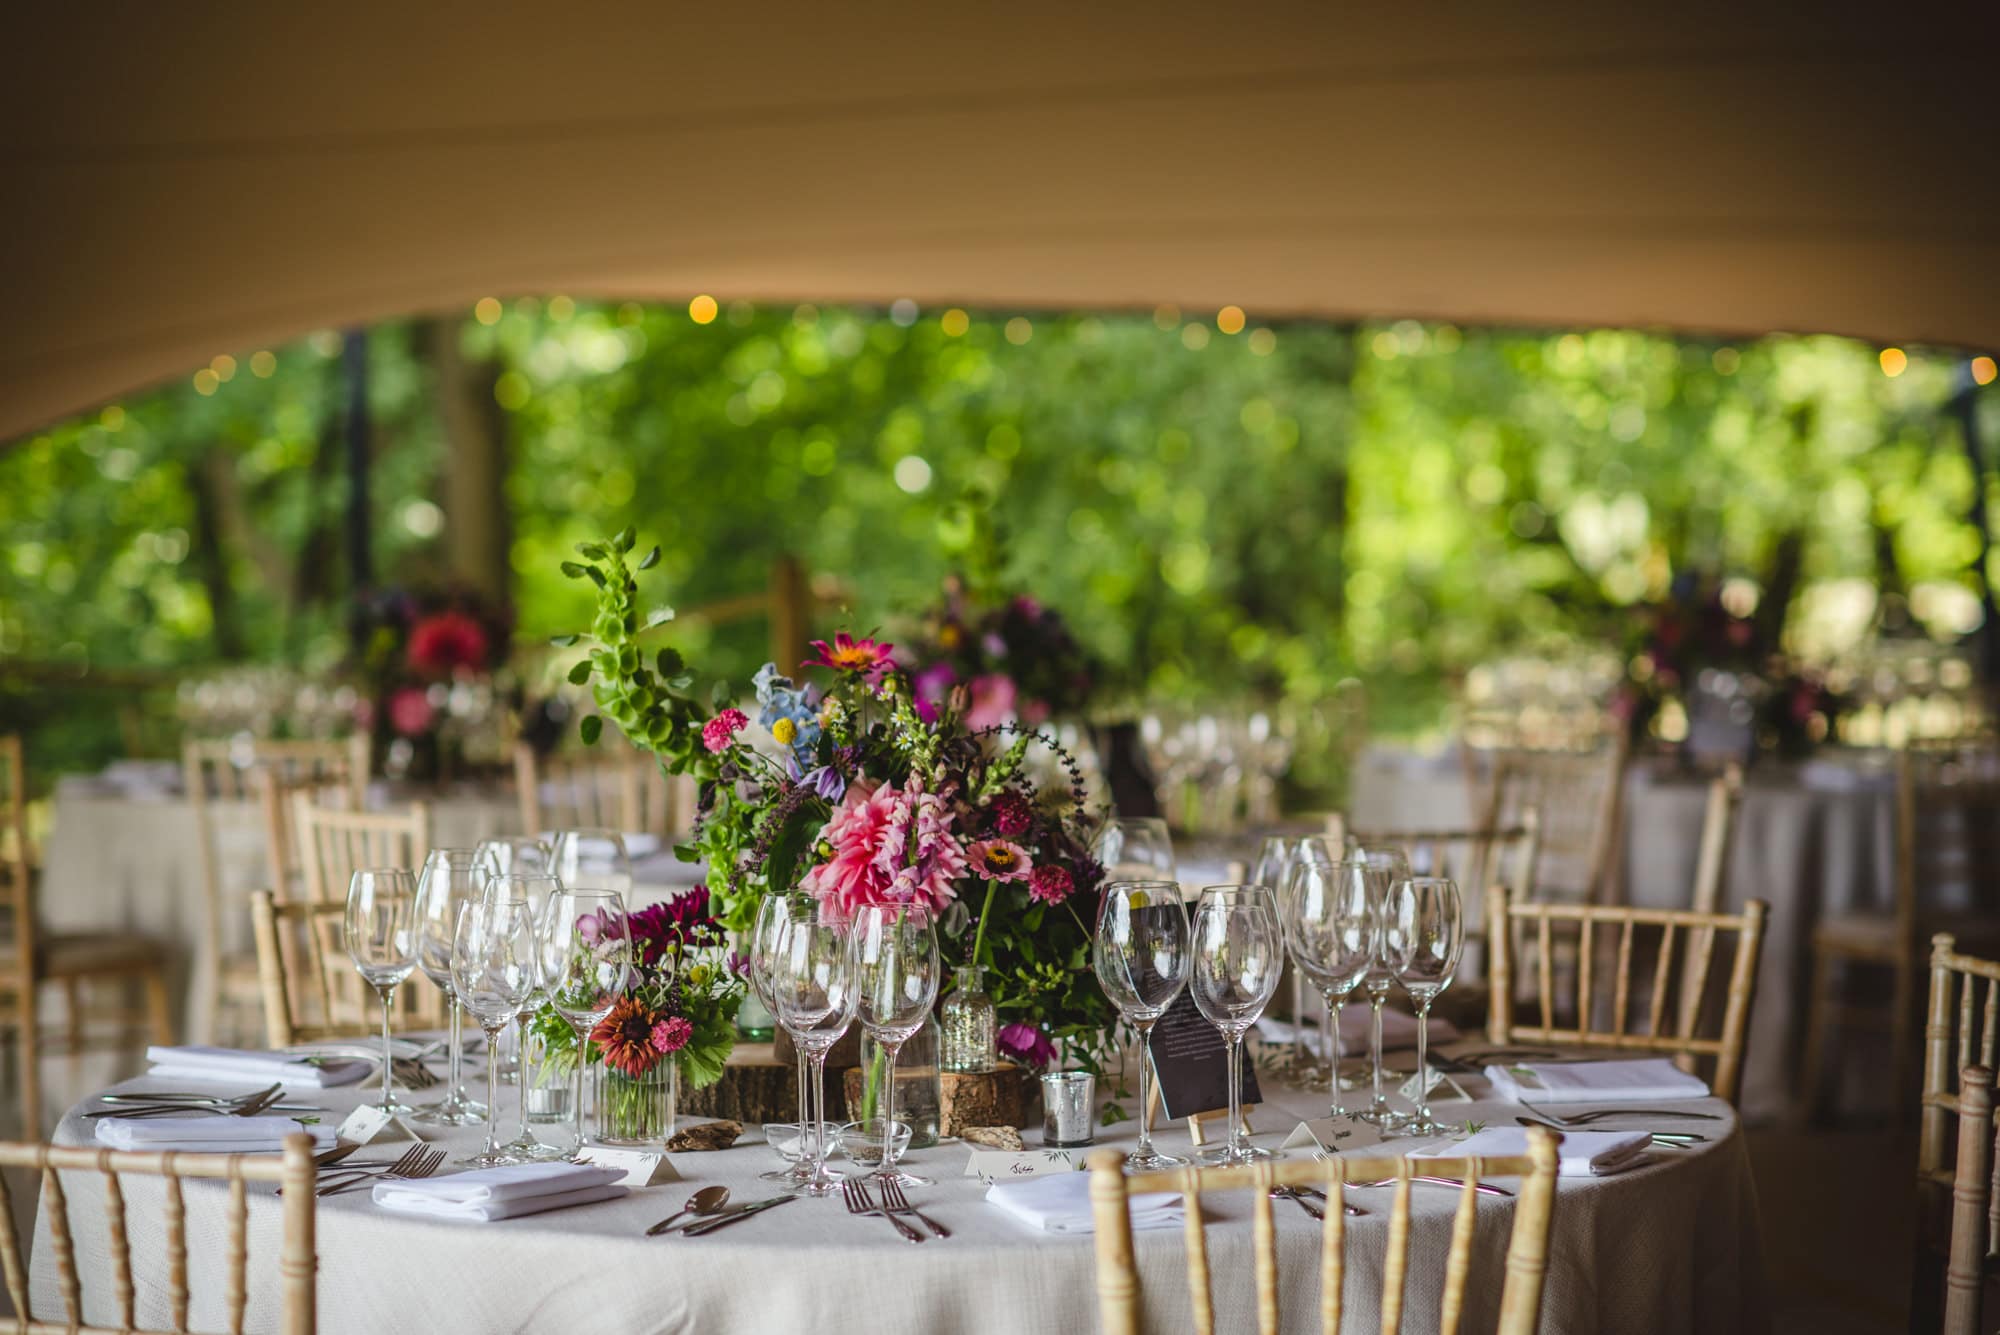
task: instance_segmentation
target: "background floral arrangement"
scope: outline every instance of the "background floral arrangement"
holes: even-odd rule
[[[1032,735],[1010,724],[972,726],[970,688],[957,686],[921,709],[891,645],[840,633],[804,665],[825,679],[801,684],[768,663],[754,679],[755,700],[737,709],[725,684],[713,687],[706,708],[690,694],[696,678],[671,648],[643,656],[635,638],[672,618],[670,609],[640,615],[635,574],[655,564],[657,551],[628,565],[634,539],[629,528],[608,542],[584,544],[564,572],[597,585],[599,605],[574,682],[589,682],[602,714],[671,773],[693,773],[703,780],[700,822],[683,858],[706,861],[717,921],[745,927],[763,893],[804,890],[839,915],[872,903],[923,903],[937,911],[946,951],[984,965],[1003,1026],[1003,1050],[1039,1065],[1061,1041],[1088,1061],[1114,1018],[1089,969],[1090,931],[1101,874],[1082,839],[1083,789],[1073,761],[1069,792],[1044,793],[1022,770]],[[596,742],[603,724],[586,717],[581,736]]]
[[[967,689],[966,724],[974,729],[1017,720],[1036,727],[1052,717],[1078,714],[1084,709],[1103,674],[1056,611],[1023,594],[984,601],[968,591],[967,582],[956,576],[947,579],[942,600],[925,614],[913,644],[905,646],[897,661],[909,674],[921,717],[932,719],[952,689]]]
[[[370,730],[380,751],[395,739],[433,747],[450,716],[447,707],[452,684],[485,679],[507,663],[513,628],[511,611],[490,606],[471,592],[424,593],[390,588],[365,595],[353,610],[359,651],[352,670],[363,686],[362,726]]]

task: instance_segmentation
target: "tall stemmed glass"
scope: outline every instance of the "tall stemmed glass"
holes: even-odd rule
[[[541,950],[539,977],[553,1008],[569,1024],[575,1036],[574,1141],[562,1158],[578,1162],[583,1146],[583,1090],[584,1054],[591,1030],[606,1017],[631,983],[633,955],[622,895],[612,890],[562,889],[547,904],[538,934]]]
[[[480,841],[475,850],[480,864],[489,878],[516,873],[549,873],[551,855],[549,845],[538,838],[517,836],[496,836]],[[525,1021],[512,1042],[504,1042],[498,1053],[488,1053],[489,1063],[498,1061],[500,1081],[509,1084],[520,1078],[526,1051]]]
[[[446,1095],[437,1102],[418,1108],[413,1117],[420,1122],[454,1126],[475,1123],[487,1114],[487,1109],[470,1098],[462,1084],[463,1033],[462,1014],[451,975],[452,950],[460,912],[468,902],[476,902],[483,888],[485,876],[474,848],[440,848],[431,850],[419,879],[420,952],[418,966],[446,995],[450,1037],[449,1075]]]
[[[812,908],[787,912],[776,929],[770,957],[769,980],[774,1015],[802,1052],[809,1055],[813,1068],[812,1101],[802,1112],[800,1164],[810,1164],[804,1177],[794,1183],[797,1190],[809,1196],[826,1196],[836,1189],[841,1178],[826,1167],[829,1148],[825,1135],[825,1064],[828,1051],[849,1028],[855,1017],[859,998],[856,933],[822,917]],[[888,1086],[893,1090],[893,1065]]]
[[[931,1186],[930,1179],[898,1170],[895,1163],[894,1138],[895,1066],[901,1046],[921,1026],[937,996],[941,966],[933,916],[925,905],[912,903],[867,906],[860,910],[852,924],[857,954],[858,1019],[883,1051],[887,1066],[882,1113],[883,1149],[881,1165],[873,1176],[908,1186]]]
[[[1315,840],[1283,835],[1269,835],[1262,839],[1249,878],[1252,883],[1266,886],[1277,898],[1281,921],[1286,911],[1286,899],[1290,891],[1292,871],[1299,859],[1308,854]],[[1322,1050],[1315,1054],[1306,1043],[1303,1011],[1305,982],[1300,970],[1294,969],[1291,975],[1290,1018],[1294,1028],[1293,1050],[1286,1065],[1286,1073],[1295,1078],[1307,1081],[1324,1078],[1332,1049],[1325,1041],[1324,1017],[1322,1021]]]
[[[506,895],[504,882],[495,884],[486,896],[463,905],[454,938],[451,979],[458,998],[478,1021],[486,1037],[489,1055],[508,1024],[517,1018],[526,998],[533,992],[537,973],[539,946],[530,902],[525,895]],[[488,1060],[488,1135],[484,1152],[457,1161],[473,1167],[489,1167],[518,1162],[499,1145],[498,1074],[496,1061]]]
[[[1390,889],[1410,879],[1407,857],[1397,848],[1363,848],[1357,857],[1365,863],[1371,915],[1375,916],[1374,955],[1362,982],[1371,1006],[1371,1100],[1368,1108],[1354,1115],[1386,1131],[1397,1129],[1408,1119],[1390,1108],[1385,1094],[1382,1025],[1382,1011],[1392,982],[1399,976],[1407,957],[1392,953],[1389,935],[1382,927]]]
[[[536,1078],[528,1059],[531,1048],[529,1033],[530,1022],[546,999],[538,968],[516,1014],[516,1025],[521,1062],[518,1083],[520,1095],[520,1133],[500,1149],[519,1160],[557,1159],[565,1152],[534,1137],[528,1119],[527,1098]],[[562,889],[556,878],[542,871],[516,871],[488,877],[485,892],[486,898],[523,898],[527,903],[531,919],[539,929],[549,902]]]
[[[750,946],[751,981],[759,997],[774,1018],[779,1018],[778,1000],[774,985],[783,957],[786,930],[795,920],[810,921],[817,909],[817,902],[807,895],[766,895],[761,899],[753,925]],[[800,1184],[815,1178],[815,1170],[805,1150],[810,1145],[808,1120],[811,1115],[810,1093],[807,1082],[808,1050],[801,1037],[785,1027],[795,1046],[799,1103],[799,1156],[785,1167],[760,1174],[760,1179]],[[817,1137],[820,1128],[810,1127],[810,1134]]]
[[[1178,880],[1177,866],[1167,821],[1156,817],[1114,817],[1109,818],[1093,839],[1091,853],[1110,880]]]
[[[1327,860],[1308,851],[1292,868],[1289,888],[1280,906],[1285,933],[1298,972],[1320,992],[1327,1014],[1337,1017],[1341,1004],[1367,973],[1373,961],[1378,920],[1372,904],[1367,865],[1359,860]],[[1339,1073],[1343,1057],[1336,1020],[1331,1050],[1330,1116],[1344,1116]]]
[[[343,927],[346,950],[362,978],[375,989],[381,1001],[383,1050],[381,1103],[373,1105],[390,1116],[410,1113],[410,1108],[395,1099],[392,1090],[391,1008],[395,989],[416,967],[418,955],[418,893],[415,879],[407,869],[367,869],[355,871],[350,879]]]
[[[1176,881],[1125,881],[1106,884],[1099,907],[1093,949],[1093,968],[1105,993],[1140,1037],[1139,1107],[1150,1110],[1151,1058],[1149,1033],[1186,986],[1191,966],[1189,925]],[[1159,1153],[1153,1146],[1148,1116],[1142,1111],[1138,1147],[1126,1157],[1127,1171],[1139,1172],[1182,1166],[1187,1160]]]
[[[1462,900],[1456,882],[1442,877],[1413,877],[1390,890],[1383,919],[1385,932],[1395,940],[1391,955],[1406,960],[1397,976],[1416,1011],[1418,1091],[1415,1111],[1402,1133],[1426,1136],[1440,1134],[1444,1129],[1430,1114],[1428,1102],[1427,1033],[1429,1009],[1453,979],[1463,948]]]
[[[630,860],[622,835],[607,828],[579,828],[557,832],[552,840],[550,869],[567,889],[600,889],[614,891],[622,895],[629,893],[633,883]]]
[[[1244,1131],[1241,1102],[1242,1048],[1244,1034],[1262,1014],[1280,982],[1285,955],[1282,931],[1273,894],[1261,885],[1212,886],[1203,890],[1192,923],[1193,958],[1190,985],[1197,1008],[1222,1034],[1228,1046],[1230,1132],[1227,1144],[1204,1151],[1199,1157],[1206,1163],[1245,1163],[1282,1156],[1250,1145]]]

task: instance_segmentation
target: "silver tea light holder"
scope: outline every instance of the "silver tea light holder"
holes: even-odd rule
[[[1044,1106],[1043,1144],[1051,1148],[1074,1148],[1092,1144],[1094,1130],[1095,1076],[1087,1071],[1047,1072],[1040,1077]]]

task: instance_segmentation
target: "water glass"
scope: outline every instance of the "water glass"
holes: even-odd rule
[[[561,889],[549,900],[537,933],[540,981],[554,1010],[569,1024],[575,1039],[572,1114],[576,1128],[572,1144],[563,1158],[578,1162],[583,1146],[583,1075],[589,1034],[610,1012],[632,983],[634,962],[622,895],[609,889]]]
[[[452,1126],[477,1123],[488,1111],[469,1097],[462,1083],[463,1038],[462,1009],[452,981],[451,966],[453,944],[460,914],[465,905],[477,900],[484,887],[485,874],[474,848],[438,848],[430,851],[419,880],[420,951],[418,965],[425,974],[446,996],[450,1029],[449,1072],[446,1095],[437,1102],[417,1108],[413,1118],[422,1122]]]
[[[541,1077],[531,1064],[530,1024],[546,999],[538,972],[518,1011],[516,1021],[521,1118],[519,1134],[501,1149],[519,1160],[559,1159],[564,1151],[546,1144],[533,1135],[529,1126],[530,1090]],[[483,899],[525,899],[531,919],[539,929],[548,905],[560,890],[560,883],[547,872],[515,871],[488,877]],[[506,1073],[502,1068],[496,1074],[504,1082]],[[526,866],[525,860],[513,865]]]
[[[1153,1146],[1147,1112],[1151,1106],[1152,1061],[1149,1037],[1155,1025],[1186,987],[1191,966],[1190,929],[1176,881],[1116,881],[1105,885],[1099,905],[1092,954],[1094,971],[1106,996],[1138,1034],[1140,1043],[1139,1082],[1140,1129],[1138,1146],[1126,1159],[1126,1170],[1136,1172],[1182,1166],[1186,1160],[1159,1153]]]
[[[1384,1066],[1382,1046],[1382,1012],[1390,987],[1401,973],[1402,961],[1390,952],[1388,934],[1379,928],[1390,888],[1407,881],[1411,877],[1407,857],[1401,849],[1384,846],[1357,850],[1356,857],[1367,865],[1368,902],[1377,922],[1374,955],[1361,983],[1371,1006],[1370,1057],[1370,1105],[1355,1116],[1386,1131],[1400,1127],[1406,1116],[1390,1108],[1384,1089]]]
[[[1170,833],[1165,819],[1153,817],[1113,817],[1108,818],[1093,840],[1091,852],[1108,879],[1178,881],[1178,871]]]
[[[363,979],[375,989],[381,1001],[383,1049],[381,1101],[375,1106],[390,1116],[410,1113],[410,1108],[393,1098],[391,1015],[394,990],[416,968],[419,946],[418,893],[415,879],[407,869],[366,869],[353,872],[348,891],[343,928],[345,949]]]
[[[1427,1136],[1440,1134],[1444,1128],[1432,1118],[1428,1104],[1427,1030],[1429,1008],[1453,980],[1463,949],[1462,899],[1456,883],[1446,877],[1413,877],[1390,891],[1382,929],[1395,939],[1389,954],[1404,961],[1397,976],[1416,1011],[1418,1091],[1415,1111],[1402,1133]]]
[[[760,899],[749,942],[750,979],[758,997],[776,1019],[779,1008],[773,984],[782,961],[786,929],[795,921],[810,923],[817,913],[817,903],[809,895],[767,895]],[[812,1123],[808,1082],[808,1051],[797,1035],[791,1035],[796,1056],[800,1136]],[[801,1185],[815,1176],[811,1156],[803,1151],[792,1157],[786,1167],[760,1174],[760,1179]]]
[[[452,950],[452,977],[455,994],[481,1026],[490,1054],[508,1024],[516,1020],[535,987],[539,955],[535,918],[526,895],[489,894],[462,907]],[[491,1167],[520,1161],[499,1145],[498,1079],[497,1062],[488,1060],[488,1133],[485,1151],[458,1161],[472,1167]]]
[[[1243,1036],[1263,1013],[1277,987],[1284,967],[1284,943],[1273,894],[1261,885],[1213,886],[1203,890],[1192,924],[1192,967],[1190,986],[1198,1010],[1220,1031],[1228,1047],[1229,1136],[1227,1143],[1202,1153],[1202,1162],[1240,1164],[1282,1156],[1249,1145],[1243,1124],[1241,1101]]]
[[[1337,1117],[1346,1113],[1341,1103],[1339,1073],[1344,1054],[1340,1046],[1337,1018],[1340,1006],[1368,972],[1374,960],[1378,919],[1373,906],[1367,863],[1357,860],[1327,860],[1310,854],[1295,862],[1281,907],[1285,935],[1297,972],[1319,992],[1328,1015],[1336,1017],[1331,1050],[1330,1115]]]
[[[939,992],[941,964],[933,915],[926,906],[914,903],[865,906],[852,922],[856,953],[857,1017],[883,1051],[887,1068],[882,1074],[883,1099],[881,1117],[886,1126],[895,1124],[895,1062],[903,1043],[924,1023]],[[930,1180],[899,1170],[885,1136],[883,1163],[874,1175],[907,1186],[931,1185]]]
[[[800,1160],[808,1170],[793,1186],[807,1196],[825,1196],[837,1189],[841,1177],[828,1170],[825,1109],[825,1063],[828,1051],[852,1025],[858,1004],[857,933],[814,912],[795,914],[787,910],[775,931],[764,970],[775,1017],[813,1065],[812,1097],[804,1121],[813,1141],[802,1148]],[[887,1130],[894,1126],[884,1118]]]

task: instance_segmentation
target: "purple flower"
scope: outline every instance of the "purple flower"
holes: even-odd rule
[[[1026,1065],[1038,1069],[1046,1065],[1056,1057],[1057,1051],[1053,1042],[1036,1026],[1022,1022],[1014,1022],[1001,1027],[996,1036],[997,1047],[1005,1054],[1016,1059]]]
[[[720,929],[710,912],[709,893],[705,887],[697,887],[628,915],[628,926],[639,946],[645,964],[654,964],[664,955],[671,944],[686,947],[714,944],[722,939]]]
[[[912,677],[913,702],[921,720],[934,723],[939,716],[940,706],[958,680],[957,674],[949,663],[940,661],[922,669]]]
[[[786,773],[791,780],[830,802],[839,802],[845,794],[847,782],[834,765],[820,765],[808,771],[803,770],[795,754],[789,752],[786,759]]]

